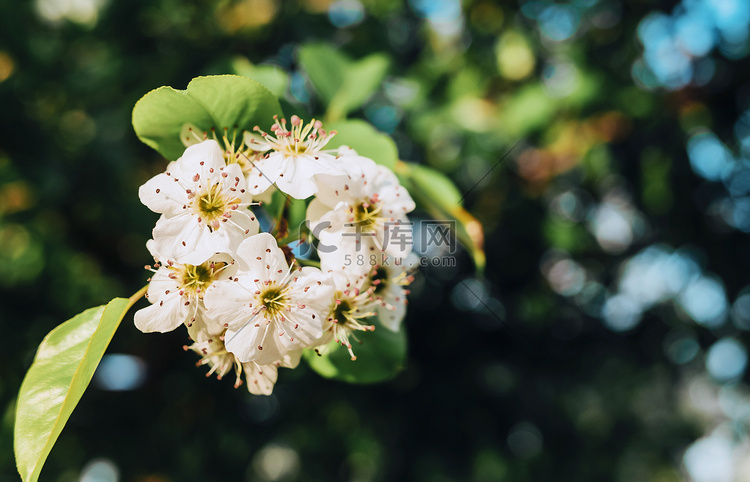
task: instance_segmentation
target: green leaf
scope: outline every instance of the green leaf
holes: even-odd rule
[[[343,83],[346,70],[352,61],[338,50],[326,44],[315,43],[301,46],[297,53],[298,62],[301,64],[309,79],[327,105],[330,103]]]
[[[352,361],[348,350],[333,341],[326,348],[326,354],[318,355],[312,350],[306,350],[304,356],[311,368],[323,377],[354,383],[364,384],[381,382],[391,379],[404,368],[407,350],[406,334],[404,328],[395,333],[375,322],[376,329],[372,332],[358,332],[357,335],[363,343],[359,344],[353,341],[353,349],[357,359]]]
[[[176,159],[183,153],[185,146],[180,138],[181,129],[187,123],[193,124],[203,131],[217,130],[221,136],[223,128],[233,129],[237,127],[237,134],[240,138],[243,130],[251,130],[256,124],[267,130],[273,122],[273,116],[282,113],[278,100],[268,89],[255,80],[235,75],[219,75],[194,78],[188,85],[187,90],[176,90],[170,87],[161,87],[150,92],[137,102],[133,111],[132,121],[135,132],[141,141],[153,148],[165,157],[172,160]]]
[[[355,63],[351,63],[346,70],[343,82],[333,99],[329,102],[327,117],[333,119],[344,118],[347,114],[363,105],[380,87],[390,65],[389,58],[382,54],[373,54]]]
[[[274,223],[280,219],[282,215],[289,198],[282,192],[276,189],[272,193],[270,202],[263,203],[263,208]],[[274,232],[278,228],[278,225],[273,227]]]
[[[307,203],[303,200],[298,200],[292,199],[288,209],[288,219],[290,234],[298,234],[300,228],[304,223],[306,219],[307,207]]]
[[[444,209],[448,211],[462,204],[462,194],[452,181],[442,173],[434,169],[421,165],[411,164],[411,179],[418,189],[433,202],[437,203]]]
[[[117,298],[106,305],[89,309],[56,327],[43,340],[21,386],[17,401],[14,443],[17,468],[24,482],[36,481],[45,461],[62,430],[89,383],[111,339],[127,311],[145,292],[145,287],[129,299]]]
[[[343,145],[351,147],[361,155],[372,159],[376,162],[393,170],[398,159],[397,147],[389,136],[378,131],[371,125],[364,121],[356,119],[354,120],[342,121],[326,124],[325,128],[338,132],[327,144],[326,148],[336,148]]]
[[[457,238],[467,249],[472,256],[477,269],[481,273],[485,267],[484,235],[481,223],[465,209],[461,206],[462,202],[462,196],[460,191],[450,179],[439,171],[425,166],[399,161],[394,169],[401,181],[408,190],[419,206],[431,214],[435,219],[444,220],[452,220],[456,222]]]
[[[280,67],[273,65],[254,65],[245,57],[240,56],[233,59],[231,63],[232,70],[237,74],[257,81],[268,89],[277,97],[283,97],[290,82],[289,74]]]
[[[298,52],[298,59],[309,79],[327,106],[326,120],[333,121],[345,118],[348,113],[362,106],[379,88],[390,66],[390,60],[386,55],[378,53],[372,54],[355,62],[330,45],[317,43],[302,46]]]
[[[557,111],[560,103],[559,99],[551,97],[540,83],[532,83],[519,89],[500,107],[500,118],[499,125],[505,126],[506,134],[512,138],[521,138],[533,131],[548,125]]]

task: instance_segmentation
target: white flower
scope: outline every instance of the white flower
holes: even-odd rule
[[[250,393],[258,395],[270,395],[277,380],[279,367],[295,368],[299,363],[301,356],[301,350],[292,351],[284,355],[281,359],[266,365],[260,365],[253,361],[244,364],[233,354],[227,350],[224,341],[225,335],[208,336],[203,332],[199,332],[189,329],[192,338],[196,341],[189,346],[184,346],[185,351],[189,349],[199,354],[201,359],[196,366],[208,365],[211,369],[206,373],[207,377],[215,373],[220,381],[230,370],[235,372],[235,389],[242,384],[242,376],[243,370],[247,381],[247,388]]]
[[[399,261],[385,257],[381,264],[374,266],[367,276],[365,286],[372,288],[367,292],[374,303],[372,307],[377,314],[381,324],[392,331],[397,332],[406,313],[408,289],[405,288],[415,279],[408,272],[403,260]]]
[[[246,146],[259,152],[272,151],[263,157],[254,159],[248,157],[245,161],[253,165],[247,175],[248,188],[252,194],[260,194],[274,184],[283,192],[297,199],[305,199],[316,193],[316,186],[312,180],[314,175],[323,173],[334,174],[341,171],[335,156],[322,150],[336,131],[327,132],[322,129],[322,122],[313,120],[305,126],[300,118],[294,114],[291,119],[291,130],[287,129],[286,120],[274,116],[275,122],[271,129],[272,134],[265,133],[256,126],[255,130],[260,132],[260,136],[246,132],[244,142]]]
[[[162,214],[153,231],[157,251],[183,263],[197,264],[216,252],[232,252],[246,236],[257,233],[259,229],[255,216],[247,209],[253,199],[245,187],[245,179],[238,164],[225,165],[222,150],[214,140],[207,140],[187,148],[181,158],[169,164],[165,173],[157,175],[138,189],[141,201],[152,210]]]
[[[331,282],[317,268],[305,268],[295,271],[288,264],[274,237],[265,232],[246,239],[237,249],[237,258],[246,265],[232,279],[213,284],[205,295],[206,306],[212,319],[220,320],[227,329],[225,342],[228,351],[232,352],[243,362],[254,361],[261,365],[272,363],[291,351],[309,346],[321,336],[323,321],[333,289]]]
[[[373,316],[377,313],[371,309],[375,304],[371,295],[375,288],[364,286],[368,280],[365,276],[359,275],[353,270],[345,269],[334,271],[329,271],[336,289],[330,300],[323,334],[316,345],[325,345],[332,340],[336,343],[342,345],[348,350],[352,360],[356,360],[350,338],[360,341],[353,332],[357,331],[374,331],[375,327],[364,322],[366,318]]]
[[[382,262],[383,254],[398,259],[404,259],[412,249],[412,230],[406,214],[414,209],[415,205],[407,190],[400,185],[397,178],[388,168],[378,165],[370,159],[354,155],[348,155],[340,158],[347,172],[344,176],[318,175],[314,178],[319,187],[318,194],[308,207],[307,215],[312,233],[319,238],[319,257],[333,270],[347,265],[353,269],[359,267],[362,273]],[[319,229],[329,223],[327,228]]]
[[[234,263],[231,257],[225,254],[217,253],[197,265],[178,263],[171,259],[162,257],[156,252],[154,243],[151,239],[146,245],[156,260],[155,269],[150,269],[155,272],[150,281],[146,297],[153,304],[136,312],[134,318],[136,327],[143,332],[167,332],[175,329],[184,323],[190,326],[194,323],[200,324],[208,331],[216,332],[222,328],[205,318],[203,299],[206,289],[215,281],[229,278],[235,270]]]

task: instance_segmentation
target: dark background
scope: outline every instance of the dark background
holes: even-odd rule
[[[748,480],[750,393],[745,372],[750,314],[748,285],[750,214],[750,135],[747,31],[750,17],[744,2],[710,0],[677,2],[600,0],[554,1],[308,1],[37,0],[0,3],[0,350],[0,480],[17,480],[11,440],[15,397],[39,342],[49,330],[82,310],[134,292],[145,283],[146,242],[157,216],[138,202],[137,187],[166,166],[163,158],[137,140],[129,121],[133,105],[143,94],[163,84],[183,89],[195,75],[240,72],[247,62],[276,64],[292,76],[283,100],[305,118],[326,110],[296,60],[296,47],[314,40],[329,42],[354,59],[379,51],[391,57],[391,70],[381,89],[351,117],[365,119],[395,138],[401,158],[443,170],[467,195],[464,206],[484,225],[487,265],[483,276],[476,276],[470,257],[461,250],[456,268],[428,268],[418,273],[404,326],[409,336],[409,366],[390,383],[362,387],[323,379],[304,366],[282,371],[272,397],[254,397],[193,367],[196,357],[183,351],[184,332],[142,335],[127,315],[107,353],[133,355],[119,368],[133,376],[126,390],[114,391],[101,370],[69,421],[42,472],[42,480],[122,480],[126,481],[357,480],[709,481]]]

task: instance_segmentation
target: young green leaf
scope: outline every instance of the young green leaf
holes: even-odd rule
[[[381,54],[373,54],[349,65],[344,75],[344,81],[329,104],[326,118],[332,120],[343,118],[350,112],[362,106],[377,90],[381,85],[390,65],[389,58]]]
[[[330,149],[345,145],[353,148],[361,155],[372,159],[376,162],[391,169],[395,168],[398,157],[397,147],[389,136],[378,131],[367,122],[355,119],[326,124],[325,128],[338,131],[336,135],[330,140],[326,147]]]
[[[450,179],[439,171],[425,166],[399,161],[394,170],[420,207],[424,209],[437,219],[455,220],[458,240],[466,247],[472,256],[478,271],[483,271],[485,263],[485,254],[483,250],[484,236],[481,223],[461,206],[462,198],[460,191]]]
[[[289,74],[280,67],[273,65],[254,65],[246,57],[237,57],[231,61],[231,67],[235,74],[255,80],[267,88],[277,97],[283,97],[290,82]]]
[[[357,61],[352,60],[330,45],[316,43],[302,46],[298,52],[298,59],[309,79],[327,107],[326,120],[333,121],[345,118],[348,113],[362,106],[376,91],[380,86],[389,68],[390,64],[388,57],[382,54],[373,54]]]
[[[238,139],[242,137],[242,131],[251,130],[256,125],[267,130],[273,122],[273,115],[282,114],[278,100],[269,90],[255,80],[235,75],[220,75],[194,78],[188,85],[186,90],[177,90],[170,87],[161,87],[148,93],[136,103],[133,111],[132,122],[135,131],[141,141],[153,148],[168,159],[175,160],[183,153],[185,146],[180,138],[180,133],[184,125],[190,123],[207,132],[214,128],[220,138],[223,134],[223,130],[227,127],[230,139],[236,127]]]
[[[43,340],[21,386],[17,401],[14,441],[14,446],[17,468],[24,482],[36,481],[45,461],[62,430],[89,383],[106,349],[121,321],[129,309],[145,292],[145,287],[129,299],[117,298],[106,305],[89,309],[56,327]]]
[[[433,202],[438,204],[444,210],[449,211],[456,207],[461,205],[462,200],[462,196],[460,191],[450,179],[440,172],[434,169],[421,165],[411,163],[410,168],[411,180],[419,190]]]
[[[300,47],[297,53],[298,60],[310,81],[318,92],[326,105],[330,103],[343,83],[346,70],[352,61],[338,50],[326,44],[312,43]]]
[[[354,342],[353,348],[358,360],[352,361],[347,349],[332,341],[326,348],[324,354],[318,355],[314,350],[305,350],[304,357],[312,369],[322,376],[347,382],[364,384],[381,382],[391,379],[404,368],[407,351],[406,333],[403,328],[398,332],[392,332],[376,322],[376,328],[373,332],[358,334],[362,344]]]

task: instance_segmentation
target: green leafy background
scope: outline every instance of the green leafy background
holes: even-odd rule
[[[145,336],[134,328],[129,314],[115,333],[106,355],[129,355],[136,378],[127,390],[112,391],[117,374],[97,372],[51,452],[40,480],[75,481],[95,469],[116,467],[122,481],[256,480],[685,480],[687,449],[712,434],[746,460],[747,376],[740,355],[724,364],[740,370],[724,379],[706,361],[728,340],[747,354],[747,311],[742,302],[750,267],[742,210],[730,216],[722,180],[706,180],[690,164],[688,140],[713,131],[734,159],[742,159],[742,130],[735,125],[748,107],[744,50],[714,49],[703,57],[714,63],[713,76],[683,90],[660,87],[647,77],[634,77],[643,49],[638,24],[655,12],[671,15],[673,2],[568,2],[577,28],[565,41],[527,1],[461,1],[443,23],[424,8],[432,4],[451,9],[458,2],[271,0],[178,3],[171,0],[50,3],[48,0],[0,4],[0,327],[4,330],[0,365],[0,481],[18,481],[12,445],[18,391],[40,343],[57,325],[90,307],[136,292],[147,279],[145,244],[157,216],[138,202],[137,187],[165,168],[166,159],[140,141],[131,126],[133,105],[146,94],[162,86],[187,90],[190,80],[209,75],[232,74],[253,79],[280,98],[258,107],[238,105],[256,123],[254,115],[278,110],[318,118],[342,131],[339,140],[366,128],[361,120],[389,137],[374,136],[368,153],[391,163],[420,206],[413,219],[447,218],[459,221],[457,267],[423,268],[413,285],[405,324],[408,362],[394,379],[378,384],[350,384],[319,376],[306,365],[282,371],[273,397],[251,397],[228,380],[205,379],[183,332]],[[682,297],[666,298],[644,308],[625,329],[615,329],[601,308],[617,292],[634,256],[650,247],[693,261],[687,278],[705,281],[714,306],[724,307],[714,322],[702,323]],[[613,231],[614,246],[600,243],[595,213],[617,212],[630,234]],[[158,94],[183,99],[182,108],[193,111],[188,95],[165,89]],[[360,5],[355,17],[341,17],[341,5]],[[164,154],[175,158],[181,145],[168,139]],[[205,119],[203,129],[233,119]],[[442,174],[454,182],[459,192],[446,188]],[[743,183],[727,183],[741,197]]]

